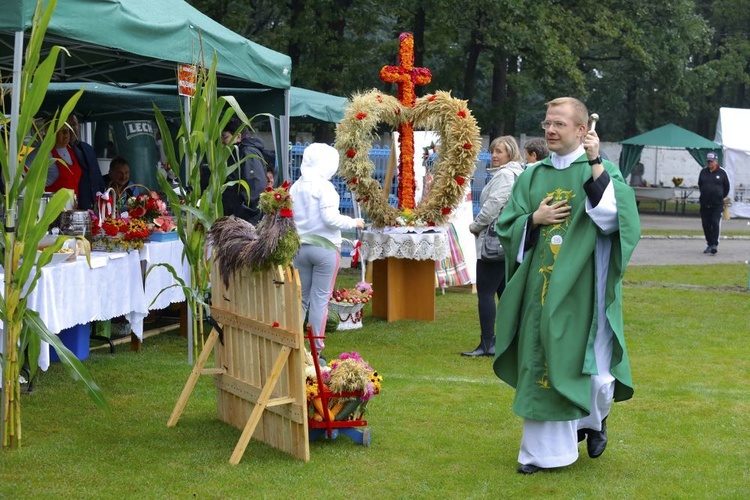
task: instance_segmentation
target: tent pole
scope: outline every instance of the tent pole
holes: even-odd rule
[[[268,116],[272,137],[274,153],[275,153],[273,157],[277,159],[276,163],[278,163],[279,153],[279,149],[278,136],[275,122],[276,122],[275,116]],[[271,165],[274,169],[274,178],[279,174],[279,167],[277,164]],[[283,173],[278,177],[283,179]],[[274,179],[274,188],[276,183],[275,181],[276,179]]]
[[[23,47],[23,31],[16,31],[14,39],[14,52],[12,76],[11,112],[8,154],[8,163],[9,179],[5,179],[6,187],[6,198],[8,195],[7,185],[12,182],[16,174],[16,163],[18,159],[18,127],[20,108],[20,100]],[[9,234],[10,248],[5,248],[3,263],[5,267],[6,279],[13,276],[14,270],[10,267],[11,262],[12,248],[15,242],[15,230],[17,203],[13,199],[6,207],[4,225],[5,223],[6,234]],[[0,375],[0,417],[0,447],[1,449],[5,434],[5,417],[7,409],[5,403],[5,385]],[[8,323],[4,319],[3,324],[3,332],[0,336],[0,353],[5,357],[6,349],[6,336],[9,332]]]
[[[280,116],[280,128],[281,150],[282,156],[281,166],[283,173],[283,180],[287,180],[291,182],[291,173],[289,165],[289,134],[290,112],[291,89],[286,89],[284,92],[284,101],[285,111],[284,115]]]

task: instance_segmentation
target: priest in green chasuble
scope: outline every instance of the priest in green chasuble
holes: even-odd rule
[[[589,457],[596,458],[602,454],[607,442],[606,420],[613,402],[629,399],[633,393],[630,369],[623,331],[622,304],[622,280],[627,264],[640,237],[640,224],[633,190],[626,183],[616,165],[602,160],[599,154],[599,140],[594,127],[589,128],[587,108],[579,100],[565,97],[549,101],[542,126],[551,156],[525,170],[517,179],[510,199],[497,222],[497,230],[506,253],[507,286],[498,306],[494,370],[498,377],[516,389],[513,411],[524,419],[518,472],[529,474],[543,469],[566,466],[578,460],[578,443],[585,440]]]

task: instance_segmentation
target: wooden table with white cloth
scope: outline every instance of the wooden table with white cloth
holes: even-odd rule
[[[184,291],[179,287],[171,287],[159,296],[159,291],[176,283],[173,277],[166,268],[159,266],[149,273],[144,286],[143,270],[156,263],[169,263],[189,285],[189,268],[182,263],[182,243],[178,241],[146,243],[140,252],[91,252],[91,268],[83,255],[78,257],[74,262],[63,262],[45,266],[35,288],[28,297],[28,307],[39,313],[43,322],[52,333],[59,334],[62,330],[94,321],[103,321],[122,316],[128,320],[132,331],[139,339],[143,339],[143,321],[149,310],[162,309],[172,303],[184,301]],[[42,342],[38,366],[45,371],[49,366],[49,344]],[[4,273],[0,273],[0,278],[4,280]]]
[[[389,322],[405,319],[414,319],[428,321],[435,321],[435,261],[444,259],[449,253],[446,227],[400,228],[362,231],[360,251],[363,259],[371,263],[373,289],[372,312],[373,316],[385,318]]]

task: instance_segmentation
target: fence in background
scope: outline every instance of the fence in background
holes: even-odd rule
[[[471,186],[471,191],[474,215],[479,212],[479,200],[480,194],[488,179],[486,169],[489,164],[491,155],[488,151],[482,151],[479,155]],[[387,164],[391,151],[389,146],[382,146],[374,145],[370,151],[369,157],[375,166],[373,175],[382,185],[385,175]],[[331,179],[340,196],[340,209],[343,214],[351,216],[355,214],[352,194],[348,189],[342,177],[336,175]],[[290,147],[290,162],[292,182],[300,177],[300,166],[304,150],[309,144],[296,143]],[[397,188],[398,178],[394,176],[388,198],[391,205],[397,206]]]

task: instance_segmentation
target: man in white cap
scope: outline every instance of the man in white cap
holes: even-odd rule
[[[707,245],[703,254],[716,255],[719,239],[721,218],[725,199],[729,192],[730,185],[726,171],[719,166],[717,153],[709,152],[706,157],[707,167],[700,172],[698,182],[700,194],[699,200],[702,225]]]

